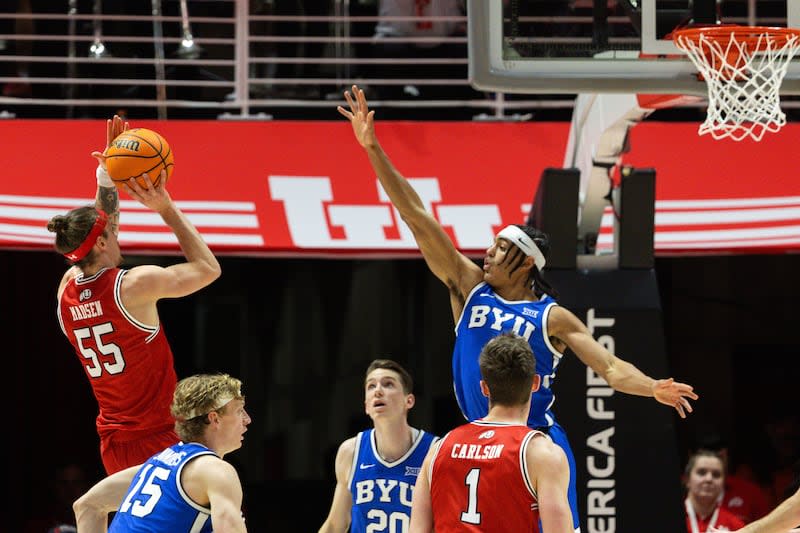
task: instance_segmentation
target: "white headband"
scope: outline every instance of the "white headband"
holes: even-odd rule
[[[193,410],[186,414],[185,418],[188,420],[206,414],[210,412],[215,411],[223,407],[235,398],[233,395],[224,395],[218,399],[214,407],[208,410],[201,412],[197,409]]]
[[[515,225],[508,225],[497,234],[497,237],[506,239],[514,244],[522,250],[527,256],[532,257],[537,268],[542,271],[546,263],[545,257],[535,243],[525,232]]]

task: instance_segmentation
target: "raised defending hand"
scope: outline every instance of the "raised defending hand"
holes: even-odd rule
[[[124,120],[116,114],[112,119],[107,120],[107,141],[105,150],[102,152],[94,151],[90,154],[96,158],[101,165],[105,168],[105,152],[111,144],[112,141],[120,134],[129,129],[129,122]]]
[[[172,201],[165,187],[167,179],[166,170],[161,170],[161,178],[155,187],[147,173],[142,174],[141,179],[147,184],[147,189],[143,188],[136,179],[130,179],[123,183],[124,190],[133,198],[154,211],[160,213],[165,210],[171,205]]]
[[[693,412],[689,399],[696,400],[700,397],[693,391],[693,387],[687,384],[675,382],[673,378],[657,380],[653,386],[653,395],[655,399],[661,403],[674,407],[682,418],[686,418],[687,413]]]
[[[364,91],[353,84],[352,91],[345,91],[344,95],[349,107],[349,111],[341,106],[336,107],[338,112],[350,120],[356,138],[362,147],[367,148],[377,144],[374,128],[374,111],[369,111]]]

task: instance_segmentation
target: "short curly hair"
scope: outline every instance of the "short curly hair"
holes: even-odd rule
[[[241,390],[242,381],[227,374],[201,374],[188,377],[178,382],[173,397],[171,412],[175,420],[175,431],[184,442],[197,440],[202,437],[208,422],[208,413],[215,411],[224,412],[225,406],[233,399],[244,400]]]

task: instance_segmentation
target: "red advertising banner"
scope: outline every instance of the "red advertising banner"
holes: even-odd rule
[[[779,253],[800,251],[800,153],[794,147],[800,131],[800,124],[791,123],[775,134],[768,134],[760,142],[720,140],[697,135],[697,123],[645,123],[634,127],[631,133],[631,152],[624,157],[624,163],[637,167],[652,167],[656,169],[655,251],[658,256],[673,255],[729,253]],[[598,241],[598,249],[611,248],[613,215],[607,211]]]
[[[151,128],[165,136],[175,153],[175,168],[168,191],[218,254],[335,256],[340,255],[396,256],[417,255],[415,241],[385,196],[347,121],[322,122],[136,121],[132,126]],[[632,149],[624,163],[657,169],[656,253],[800,250],[800,163],[790,143],[800,134],[800,125],[789,124],[781,133],[758,143],[720,142],[697,137],[695,123],[645,123],[632,130]],[[569,123],[378,122],[377,129],[381,143],[461,250],[472,255],[482,254],[500,227],[525,220],[543,168],[562,166]],[[44,227],[51,216],[93,201],[95,163],[89,153],[105,145],[105,121],[88,120],[52,121],[36,120],[0,120],[0,153],[5,174],[0,182],[0,248],[52,249],[52,236]],[[120,242],[129,253],[176,253],[178,243],[158,215],[122,194]],[[600,248],[611,246],[612,234],[608,217],[599,241]]]

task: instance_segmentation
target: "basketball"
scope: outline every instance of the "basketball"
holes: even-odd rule
[[[122,189],[122,184],[131,178],[136,178],[141,188],[148,189],[147,185],[141,175],[146,172],[155,186],[161,181],[161,170],[166,169],[167,180],[171,176],[174,165],[174,159],[172,151],[166,139],[158,133],[152,130],[143,128],[136,128],[125,131],[115,138],[105,152],[107,170],[109,175],[117,187]]]

